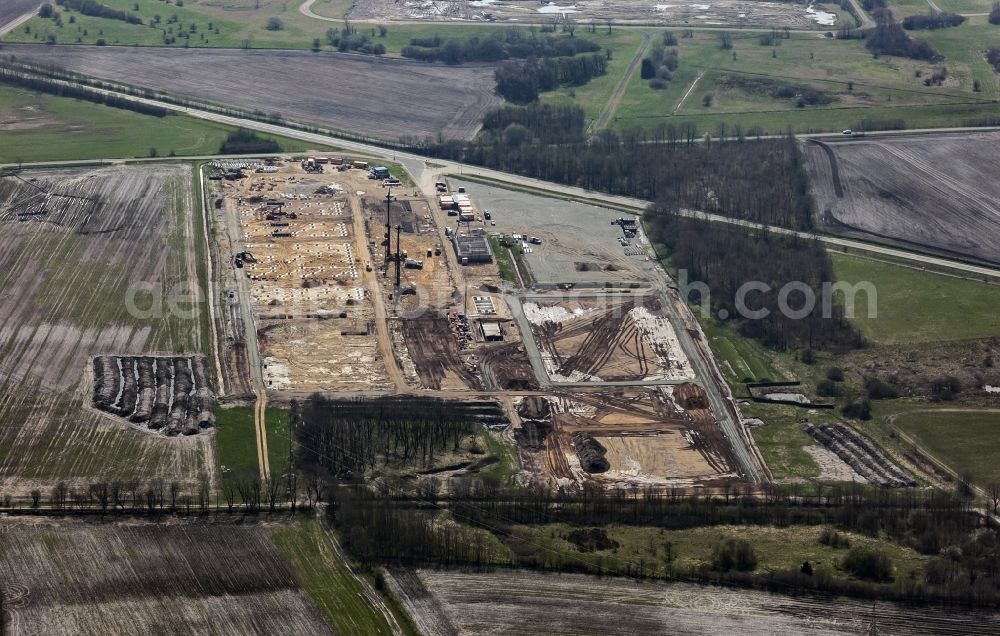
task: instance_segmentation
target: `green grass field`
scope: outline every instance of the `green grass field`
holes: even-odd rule
[[[897,428],[913,438],[937,459],[960,475],[969,474],[975,483],[981,486],[1000,481],[1000,466],[995,459],[1000,456],[1000,411],[953,411],[943,409],[930,411],[917,411],[900,414],[894,418],[893,423]]]
[[[594,564],[601,563],[605,569],[625,571],[627,563],[638,564],[641,560],[648,569],[654,563],[661,572],[666,562],[667,544],[671,544],[674,556],[674,566],[688,570],[710,565],[714,547],[728,538],[745,539],[752,544],[758,558],[757,572],[797,570],[803,561],[809,560],[817,570],[825,571],[838,578],[849,578],[848,574],[839,569],[839,561],[846,555],[847,549],[835,549],[819,543],[822,526],[796,526],[781,528],[766,526],[711,526],[679,530],[614,525],[606,527],[608,537],[619,543],[619,548],[585,553],[579,551],[574,544],[562,538],[574,528],[564,524],[551,524],[540,526],[533,526],[518,532],[531,542],[530,547],[541,555],[558,553],[572,559]],[[889,555],[895,566],[897,578],[906,578],[913,574],[919,576],[928,558],[913,550],[893,543],[852,533],[844,533],[853,546],[879,547]]]
[[[799,478],[811,478],[819,476],[821,470],[810,455],[803,450],[804,446],[812,445],[817,443],[801,429],[800,422],[807,417],[803,409],[789,406],[755,403],[740,407],[744,417],[756,417],[761,419],[767,424],[749,429],[751,434],[767,465],[776,480]],[[821,423],[836,420],[829,415],[809,416],[810,421]]]
[[[161,118],[75,99],[38,93],[24,89],[0,85],[0,120],[19,122],[18,126],[0,130],[0,163],[149,157],[153,148],[158,156],[196,156],[217,154],[221,144],[232,127],[181,115],[169,115]],[[299,151],[309,149],[316,145],[292,139],[261,134],[261,137],[276,139],[284,151]]]
[[[257,454],[253,407],[216,408],[217,427],[216,449],[221,478],[248,476],[252,477],[259,474],[259,467]]]
[[[254,475],[258,474],[259,468],[256,444],[256,434],[252,407],[231,407],[216,409],[218,435],[217,436],[217,454],[219,466],[223,476]],[[295,445],[290,439],[288,413],[286,409],[269,406],[266,410],[266,424],[269,466],[272,476],[279,476],[288,472],[290,447],[294,452]]]
[[[874,58],[858,40],[838,40],[807,33],[793,33],[778,46],[761,46],[756,34],[733,32],[733,50],[721,50],[716,32],[698,31],[689,38],[680,38],[680,29],[672,30],[678,38],[679,66],[667,90],[654,91],[636,74],[630,82],[614,123],[619,130],[637,126],[650,131],[660,125],[693,123],[699,131],[716,133],[721,123],[741,126],[744,131],[756,127],[772,135],[792,129],[798,132],[834,131],[856,126],[863,119],[903,119],[909,128],[960,125],[967,120],[996,113],[997,83],[981,52],[985,42],[1000,32],[990,32],[982,18],[974,18],[959,28],[917,33],[943,52],[952,85],[927,87],[922,80],[932,72],[933,64],[889,56]],[[777,98],[761,91],[741,90],[731,79],[765,80],[821,90],[834,99],[829,104],[797,108],[795,99]],[[705,93],[714,95],[711,107],[702,105]],[[982,92],[973,92],[973,79],[980,79]]]
[[[863,293],[857,295],[854,321],[866,338],[878,344],[915,343],[988,337],[1000,335],[1000,286],[946,276],[896,265],[830,252],[837,280],[855,284],[864,281],[871,281],[877,291],[877,316],[868,317],[868,300]]]
[[[289,417],[290,413],[286,409],[269,406],[266,410],[266,425],[269,468],[273,476],[279,476],[288,472],[290,453],[295,451],[296,445],[290,436]]]
[[[488,476],[495,477],[501,484],[508,485],[513,483],[513,479],[519,470],[520,466],[514,446],[498,438],[488,431],[484,431],[481,436],[485,441],[490,453],[499,460],[488,468],[480,472],[480,476]]]
[[[334,546],[331,536],[318,520],[305,520],[298,523],[272,526],[268,528],[272,541],[291,566],[301,585],[326,616],[336,634],[353,634],[388,635],[393,633],[386,618],[367,598],[364,587],[348,568]],[[400,621],[406,630],[409,626],[405,618]]]
[[[765,350],[759,343],[741,336],[728,327],[710,319],[700,321],[714,355],[727,380],[736,388],[738,384],[748,381],[781,381],[787,379],[784,374],[772,365],[771,358],[774,354]]]

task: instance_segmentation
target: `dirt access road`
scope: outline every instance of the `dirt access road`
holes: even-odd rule
[[[611,118],[617,110],[629,83],[647,50],[651,41],[651,33],[642,33],[643,39],[638,49],[629,64],[624,74],[616,86],[615,90],[601,114],[593,126],[593,132],[598,132],[606,128]]]
[[[249,373],[255,397],[254,412],[256,443],[260,475],[263,480],[270,476],[268,457],[266,427],[266,412],[267,398],[257,334],[258,330],[255,313],[252,308],[250,286],[248,279],[242,270],[237,271],[231,258],[227,258],[230,279],[236,282],[240,310],[245,331],[245,339]],[[229,209],[228,201],[222,215],[225,220],[224,228],[234,252],[246,252],[245,241],[238,220],[238,212],[234,209]]]

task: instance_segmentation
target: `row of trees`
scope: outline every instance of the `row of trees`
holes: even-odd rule
[[[711,498],[652,492],[608,493],[595,489],[574,495],[559,495],[547,491],[470,489],[491,495],[480,499],[450,498],[441,503],[399,494],[376,494],[359,487],[329,487],[334,496],[327,512],[344,534],[346,547],[365,564],[456,565],[515,567],[727,583],[781,591],[812,590],[869,598],[993,605],[1000,603],[1000,545],[997,529],[968,508],[968,500],[941,493],[925,492],[894,493],[849,486],[834,487],[821,499],[774,495],[764,500],[747,496]],[[663,545],[665,564],[644,562],[635,557],[613,553],[614,543],[599,529],[607,524],[643,525],[665,528],[686,528],[710,525],[823,525],[896,542],[932,556],[923,577],[894,577],[893,564],[883,551],[838,540],[835,547],[847,550],[840,566],[857,579],[836,578],[825,572],[814,572],[810,563],[785,572],[755,572],[757,557],[751,545],[737,541],[724,541],[716,545],[711,563],[703,567],[679,567],[673,545]],[[581,549],[607,553],[582,560],[571,552],[535,546],[530,526],[538,524],[567,524],[575,528],[568,534]]]
[[[679,126],[666,125],[650,133],[633,131],[620,135],[605,130],[591,142],[537,145],[516,139],[499,139],[493,135],[471,142],[454,141],[426,142],[417,148],[427,154],[485,166],[517,174],[609,193],[658,201],[667,209],[694,208],[763,223],[802,229],[811,228],[813,205],[800,153],[793,138],[744,141],[741,130],[735,129],[736,139],[695,143],[699,132],[693,124],[687,123]],[[533,137],[540,137],[545,133],[532,129]]]
[[[254,131],[241,128],[228,134],[226,138],[221,144],[219,150],[220,154],[253,154],[257,153],[270,154],[281,152],[281,147],[277,140],[259,137]]]
[[[666,43],[671,42],[676,46],[676,39],[671,32],[666,32],[662,39],[654,43],[650,55],[642,60],[640,70],[641,79],[649,80],[649,86],[655,90],[661,90],[667,87],[678,65],[678,53],[676,48],[668,48]]]
[[[428,61],[441,61],[447,64],[458,64],[466,62],[496,62],[509,59],[567,57],[600,51],[600,45],[586,39],[569,37],[540,36],[517,27],[512,27],[484,36],[474,36],[464,40],[442,38],[438,35],[411,39],[409,44],[400,51],[403,57]]]
[[[989,13],[988,18],[989,23],[995,25],[1000,25],[1000,2],[994,2]]]
[[[519,146],[525,143],[557,144],[562,143],[578,143],[583,141],[586,122],[585,111],[578,105],[566,105],[556,106],[534,102],[522,107],[507,105],[487,112],[483,118],[480,139],[480,143],[496,143]]]
[[[477,430],[477,422],[464,405],[455,401],[387,398],[360,401],[330,400],[316,394],[304,402],[293,416],[296,435],[299,442],[296,463],[306,474],[333,475],[343,477],[360,476],[384,462],[406,465],[430,465],[434,460],[435,454],[450,450],[457,450],[462,439]]]
[[[836,281],[830,260],[824,248],[816,241],[773,235],[766,231],[722,226],[702,219],[688,218],[676,214],[673,205],[656,204],[650,207],[645,216],[652,240],[668,248],[673,267],[686,270],[688,280],[703,282],[711,294],[708,304],[716,315],[731,317],[742,334],[759,340],[767,346],[781,350],[805,348],[841,350],[863,346],[862,336],[845,316],[843,306],[831,297],[824,303],[824,286]],[[807,296],[800,290],[782,300],[782,295],[793,285],[803,285],[811,291],[815,302],[809,308]],[[767,287],[746,295],[744,285],[753,280]],[[695,302],[706,302],[696,289],[689,299]],[[753,312],[764,311],[767,316],[754,318],[743,307]],[[784,311],[782,302],[796,311]],[[799,316],[799,309],[808,313]]]
[[[965,22],[966,18],[962,15],[950,12],[933,12],[928,14],[906,16],[902,22],[903,27],[908,30],[919,30],[923,29],[930,30],[958,26]]]
[[[143,24],[142,19],[138,16],[127,11],[115,9],[101,3],[96,0],[55,0],[57,4],[69,10],[75,10],[84,15],[108,19],[118,20],[133,24]]]
[[[888,9],[882,9],[873,13],[876,20],[876,26],[864,35],[865,47],[876,56],[883,55],[888,55],[919,60],[934,61],[942,59],[941,55],[928,43],[922,40],[916,40],[908,35],[901,24],[895,21],[892,12]]]
[[[370,34],[362,32],[347,21],[340,30],[330,28],[325,35],[327,43],[341,52],[353,51],[366,54],[377,55],[383,55],[387,50],[383,43],[375,41],[375,29],[373,28]],[[384,38],[387,33],[387,28],[380,25],[378,29],[379,37]],[[318,39],[314,43],[314,50],[320,50]]]
[[[541,58],[533,58],[519,62],[510,61],[502,64],[495,70],[496,88],[497,94],[512,102],[523,104],[536,101],[541,92],[550,91],[562,86],[580,86],[606,73],[608,58],[603,52],[569,57]]]
[[[0,66],[0,83],[26,88],[33,91],[50,94],[62,97],[69,97],[152,116],[163,117],[171,113],[167,109],[157,106],[138,102],[77,86],[69,85],[45,78],[35,76]]]

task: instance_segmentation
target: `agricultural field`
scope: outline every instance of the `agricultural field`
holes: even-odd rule
[[[40,4],[35,0],[6,0],[0,8],[0,35],[4,34],[9,24],[13,29],[13,22],[25,14],[34,10]]]
[[[1000,451],[1000,410],[941,409],[906,412],[890,417],[892,426],[908,436],[939,461],[959,475],[969,475],[974,483],[982,487],[992,483],[1000,483],[1000,470],[995,459]]]
[[[465,65],[457,67],[346,54],[287,51],[189,49],[168,52],[154,48],[112,47],[72,47],[35,45],[9,46],[5,49],[23,61],[57,65],[76,72],[217,103],[222,103],[337,129],[394,140],[404,137],[424,139],[440,133],[449,138],[469,138],[478,130],[484,111],[501,103],[493,93],[493,71],[490,65]],[[233,69],[221,74],[219,69]]]
[[[835,603],[809,597],[789,597],[753,591],[675,583],[652,583],[612,577],[596,577],[573,574],[546,574],[520,571],[464,572],[443,570],[392,571],[392,584],[416,622],[430,636],[478,634],[528,635],[537,633],[538,625],[544,625],[550,633],[600,636],[645,633],[667,633],[687,635],[711,633],[772,634],[864,634],[875,621],[880,634],[978,632],[993,616],[967,612],[906,608],[882,602],[873,603],[840,599]]]
[[[128,520],[100,523],[62,519],[55,521],[29,518],[0,522],[0,587],[13,634],[34,633],[81,635],[169,633],[203,635],[208,624],[214,633],[334,634],[321,611],[307,593],[308,581],[300,582],[299,574],[272,542],[268,531],[260,525],[228,522],[224,520],[159,523]]]
[[[172,115],[161,118],[75,99],[33,92],[25,89],[0,85],[0,135],[3,139],[0,149],[0,163],[149,157],[154,150],[158,156],[196,156],[216,153],[232,127],[179,115]],[[277,140],[285,151],[303,150],[310,146],[304,142],[268,135],[260,135],[265,138]]]
[[[992,133],[927,135],[902,138],[847,140],[827,144],[811,143],[805,146],[808,170],[821,224],[826,230],[915,249],[936,251],[952,257],[1000,263],[1000,208],[996,204],[1000,191],[1000,177],[992,160],[999,135]]]
[[[184,354],[208,353],[210,345],[202,306],[198,301],[198,254],[204,254],[199,219],[192,211],[192,170],[183,165],[152,165],[140,167],[121,166],[85,169],[25,171],[0,178],[0,223],[4,228],[0,246],[0,298],[0,422],[0,490],[16,494],[63,479],[72,485],[110,479],[162,479],[190,484],[215,473],[211,454],[212,434],[166,438],[135,428],[128,422],[90,407],[94,389],[93,358],[99,355]]]
[[[375,635],[399,633],[401,626],[408,627],[405,618],[385,613],[384,603],[372,586],[352,572],[330,530],[317,520],[306,520],[295,523],[267,526],[267,532],[277,549],[286,560],[302,588],[319,608],[337,634],[358,634]]]

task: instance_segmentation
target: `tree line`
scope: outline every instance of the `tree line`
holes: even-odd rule
[[[710,292],[710,304],[713,314],[730,317],[740,334],[760,340],[764,345],[778,350],[801,349],[819,349],[842,350],[864,346],[864,341],[860,333],[845,316],[843,305],[832,301],[824,303],[823,287],[836,281],[831,262],[823,246],[816,241],[773,234],[763,230],[725,226],[702,219],[680,216],[673,205],[659,203],[649,206],[645,216],[651,240],[667,248],[673,268],[687,270],[687,280],[705,282]],[[782,290],[793,283],[806,286],[814,295],[814,305],[809,308],[803,295],[797,292],[788,298],[787,306],[809,312],[802,317],[782,310]],[[766,284],[767,289],[741,295],[741,287],[752,280]],[[766,318],[752,318],[745,315],[740,303],[753,312],[766,311]],[[689,300],[696,303],[704,301],[695,290]]]
[[[802,591],[824,592],[871,599],[990,606],[1000,605],[1000,538],[997,527],[970,508],[970,500],[954,494],[931,491],[884,491],[856,485],[821,486],[817,494],[770,489],[760,498],[734,489],[710,497],[636,488],[631,492],[607,492],[594,487],[571,495],[540,489],[448,488],[454,495],[431,500],[414,492],[414,484],[401,484],[398,491],[329,486],[333,498],[326,512],[345,536],[345,547],[367,567],[385,564],[511,567],[730,584],[783,592]],[[785,571],[757,572],[752,546],[729,542],[719,543],[709,566],[678,566],[672,546],[664,546],[668,555],[656,563],[644,562],[634,555],[610,553],[601,528],[613,524],[679,529],[719,525],[828,526],[818,541],[846,551],[852,546],[836,530],[889,540],[931,556],[921,577],[894,577],[891,560],[879,549],[859,546],[846,552],[841,565],[854,579],[837,578],[806,565]],[[596,558],[579,559],[570,552],[533,546],[532,525],[568,524],[577,535],[601,539],[592,549],[606,552]]]
[[[550,91],[562,86],[579,86],[585,84],[595,77],[606,74],[608,58],[603,52],[569,57],[543,58],[533,58],[523,61],[510,61],[502,63],[495,71],[496,89],[497,94],[512,102],[521,104],[537,101],[540,92]]]
[[[657,201],[670,208],[693,208],[757,222],[800,229],[812,228],[814,205],[808,191],[808,180],[801,155],[793,138],[745,140],[741,128],[735,126],[731,132],[737,138],[721,141],[709,139],[697,144],[698,132],[694,124],[670,125],[658,127],[650,133],[631,131],[621,134],[604,130],[593,141],[543,145],[533,144],[532,139],[544,137],[544,130],[531,128],[532,137],[505,138],[492,133],[474,141],[428,141],[418,147],[424,154],[480,165],[521,175],[608,193]],[[731,131],[720,127],[722,135]]]
[[[435,455],[450,450],[457,450],[462,439],[476,431],[478,424],[464,404],[448,400],[383,398],[375,400],[330,400],[315,394],[293,411],[295,433],[299,444],[295,460],[298,467],[306,474],[338,476],[344,478],[363,477],[366,472],[384,463],[427,466],[433,463]]]
[[[938,61],[944,58],[929,43],[909,37],[902,23],[896,21],[890,9],[885,6],[884,0],[867,0],[862,3],[872,6],[871,12],[876,24],[874,28],[866,31],[849,27],[844,27],[838,31],[837,38],[843,39],[863,38],[865,47],[875,56],[888,55],[926,61]],[[911,28],[933,28],[928,26],[914,26]],[[910,24],[923,24],[918,21]]]
[[[19,72],[6,68],[0,68],[0,83],[6,84],[61,97],[68,97],[157,117],[163,117],[168,115],[172,112],[159,106],[139,102],[77,86],[69,85],[52,80]]]
[[[510,27],[484,36],[475,36],[465,39],[443,38],[436,34],[429,37],[414,37],[400,50],[403,57],[427,61],[440,61],[450,65],[468,62],[495,62],[510,59],[569,57],[579,54],[600,51],[601,46],[584,38],[541,36],[517,27]]]
[[[75,10],[84,15],[122,21],[132,24],[143,24],[142,19],[138,16],[127,11],[115,9],[95,0],[55,0],[57,4],[69,10]]]
[[[905,30],[934,30],[942,28],[958,26],[962,24],[966,19],[963,15],[950,12],[930,13],[907,16],[903,19],[902,24]]]
[[[583,142],[586,123],[585,111],[579,105],[552,105],[533,102],[522,107],[507,105],[489,111],[483,116],[480,143],[498,143],[518,146],[527,143],[536,143],[549,144]]]
[[[667,46],[676,46],[677,40],[671,32],[665,32],[663,37],[655,42],[649,55],[642,60],[640,68],[640,78],[649,81],[650,88],[657,90],[662,90],[667,88],[678,65],[678,52],[676,48],[667,48]]]
[[[254,154],[259,153],[272,154],[281,152],[282,148],[276,140],[260,137],[255,132],[242,128],[229,133],[220,145],[219,154]]]

